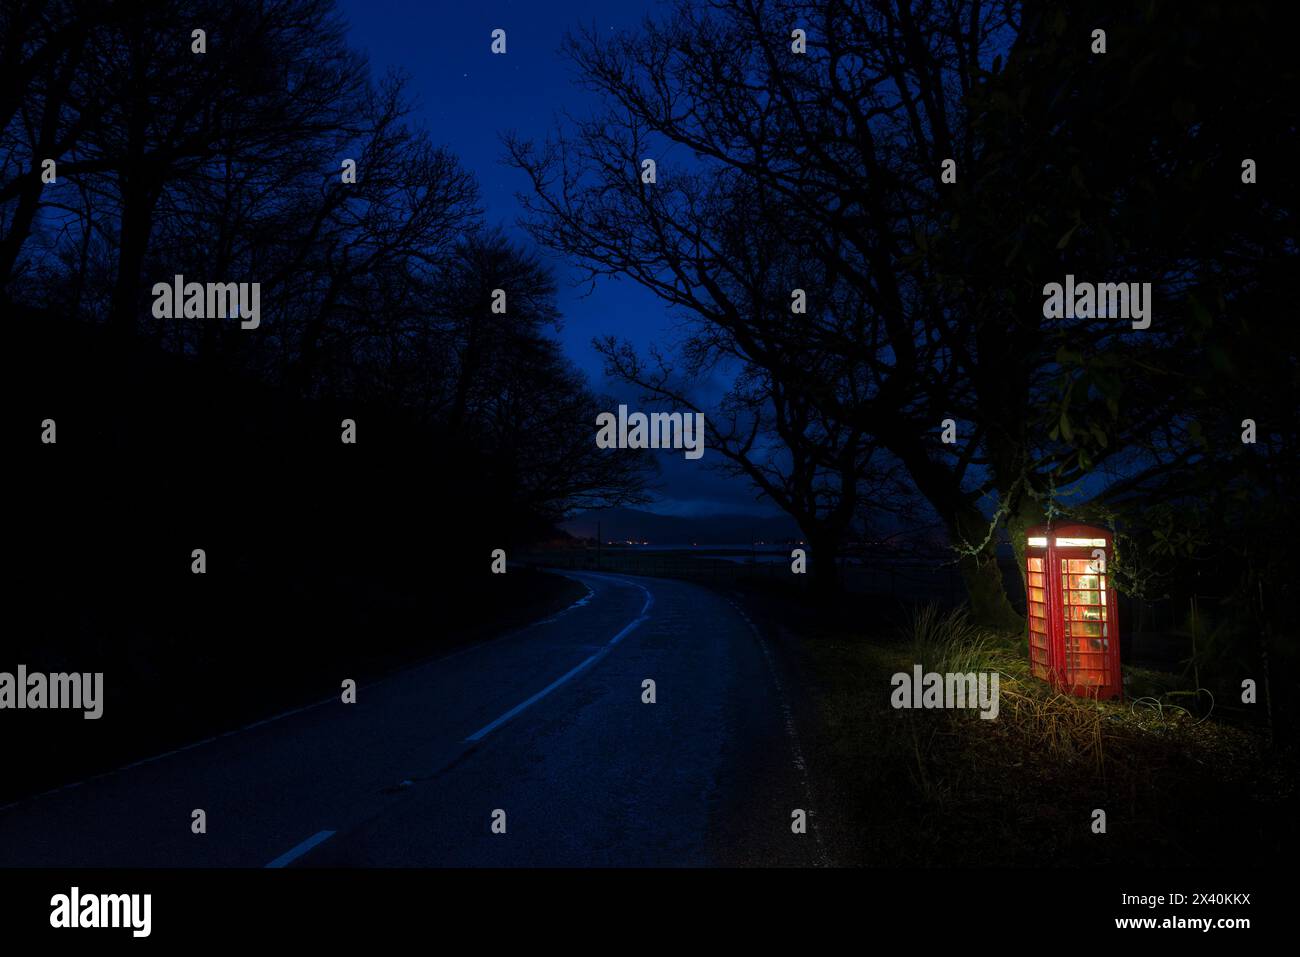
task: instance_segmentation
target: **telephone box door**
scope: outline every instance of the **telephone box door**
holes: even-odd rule
[[[1116,600],[1105,558],[1095,556],[1093,547],[1058,547],[1053,543],[1049,555],[1057,581],[1052,591],[1060,596],[1058,618],[1062,628],[1058,680],[1063,689],[1077,696],[1108,698],[1118,696],[1121,688]],[[1107,547],[1100,550],[1108,557],[1111,550]]]

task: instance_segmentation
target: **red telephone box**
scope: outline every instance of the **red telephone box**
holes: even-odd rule
[[[1084,525],[1030,528],[1027,533],[1027,605],[1031,672],[1061,690],[1080,697],[1113,698],[1122,694],[1116,595],[1107,573],[1112,552],[1112,536],[1108,530]]]

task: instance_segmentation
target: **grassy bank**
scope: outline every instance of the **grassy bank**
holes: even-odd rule
[[[957,613],[893,606],[884,610],[860,600],[834,610],[812,608],[796,594],[769,589],[749,591],[746,601],[776,638],[803,694],[799,713],[822,806],[821,825],[841,865],[1105,865],[1180,866],[1212,863],[1240,867],[1290,860],[1296,845],[1295,749],[1281,733],[1274,744],[1260,727],[1191,712],[1177,676],[1126,668],[1130,696],[1122,702],[1098,702],[1061,695],[1030,675],[1021,639],[981,632]],[[995,720],[982,720],[976,711],[894,709],[890,702],[892,674],[911,671],[915,663],[936,672],[996,671],[1000,677],[1000,712]],[[1106,812],[1106,834],[1093,833],[1094,809]]]

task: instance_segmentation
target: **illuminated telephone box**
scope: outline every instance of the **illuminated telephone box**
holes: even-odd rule
[[[1054,528],[1036,527],[1027,531],[1027,610],[1031,672],[1061,690],[1080,697],[1113,698],[1122,694],[1116,593],[1110,584],[1109,561],[1112,555],[1112,536],[1108,530],[1084,525],[1067,525]]]

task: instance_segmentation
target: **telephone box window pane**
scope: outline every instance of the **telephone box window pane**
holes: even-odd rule
[[[1043,559],[1040,557],[1028,557],[1028,570],[1032,572],[1043,572]]]
[[[1067,608],[1067,620],[1084,621],[1105,621],[1105,606],[1083,605],[1072,605]]]

